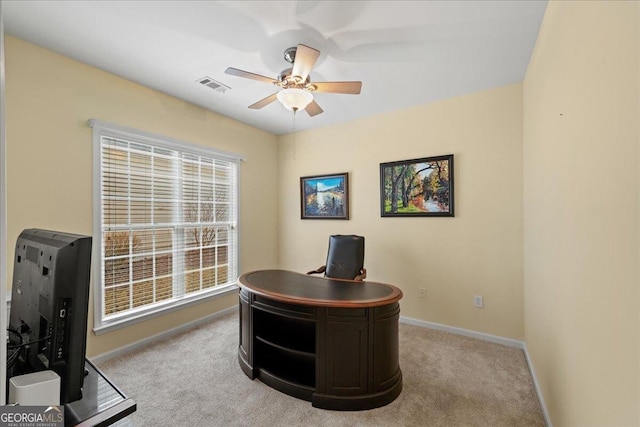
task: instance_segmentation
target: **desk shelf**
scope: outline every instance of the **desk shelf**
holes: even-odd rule
[[[304,351],[297,350],[286,347],[276,344],[264,339],[259,336],[256,336],[256,340],[266,346],[285,353],[292,358],[296,359],[305,360],[313,362],[316,356],[315,353]]]
[[[254,318],[255,336],[272,345],[285,349],[295,350],[299,352],[315,354],[316,336],[316,322],[303,318],[298,318],[291,314],[285,315],[281,315],[254,308]]]
[[[280,389],[284,388],[289,392],[294,389],[299,398],[310,398],[315,385],[316,361],[315,344],[316,322],[305,318],[296,317],[295,313],[290,312],[279,314],[254,307],[253,313],[254,319],[256,355],[255,364],[260,370],[260,377],[274,387]]]
[[[292,383],[313,388],[315,385],[315,354],[311,354],[288,349],[268,344],[258,339],[256,343],[257,353],[259,357],[258,363],[261,370],[266,370],[273,376],[277,377]]]

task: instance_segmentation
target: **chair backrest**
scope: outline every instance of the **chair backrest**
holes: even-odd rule
[[[343,279],[353,279],[360,274],[363,268],[364,258],[364,237],[353,235],[331,235],[329,239],[329,246],[327,258],[325,276],[327,277]]]

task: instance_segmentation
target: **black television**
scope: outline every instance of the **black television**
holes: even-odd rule
[[[27,229],[20,234],[16,243],[13,275],[7,350],[7,382],[12,376],[52,369],[61,378],[60,403],[64,404],[81,399],[85,370],[88,307],[92,237],[38,229]]]

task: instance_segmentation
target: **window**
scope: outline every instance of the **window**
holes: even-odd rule
[[[90,124],[94,130],[94,177],[95,224],[94,239],[95,327],[96,331],[104,331],[170,309],[235,289],[237,277],[237,178],[239,157],[192,145],[117,127],[92,120]]]

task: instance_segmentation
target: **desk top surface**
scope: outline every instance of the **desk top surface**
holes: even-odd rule
[[[385,305],[399,301],[403,295],[401,290],[392,285],[382,283],[365,281],[342,280],[323,277],[316,277],[284,270],[260,270],[243,274],[239,280],[241,287],[251,292],[283,302],[312,306],[324,306],[354,308],[371,307]]]

